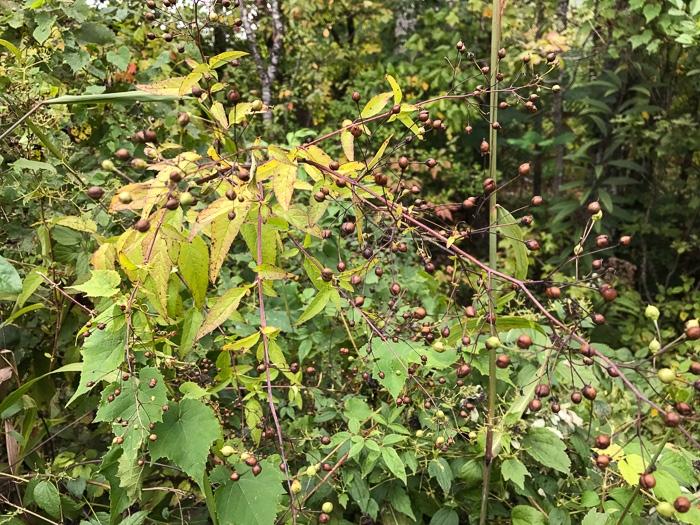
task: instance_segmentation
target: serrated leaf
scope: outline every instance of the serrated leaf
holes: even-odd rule
[[[563,473],[570,472],[571,462],[566,452],[566,446],[562,439],[549,429],[536,427],[531,429],[522,441],[523,448],[532,458],[544,465]]]
[[[237,482],[229,481],[230,471],[222,466],[216,467],[212,475],[212,480],[220,479],[222,483],[215,491],[216,513],[222,525],[273,525],[277,514],[277,503],[280,497],[286,492],[282,483],[286,477],[270,459],[261,462],[262,471],[258,476],[248,475],[242,476]]]
[[[434,514],[430,521],[429,525],[459,525],[460,521],[458,513],[454,510],[449,508],[441,508]]]
[[[247,288],[233,288],[226,291],[222,296],[218,297],[215,303],[212,307],[197,334],[195,342],[215,329],[228,319],[238,307],[240,301],[246,293]]]
[[[394,104],[400,104],[402,99],[402,93],[401,89],[399,85],[396,81],[392,75],[386,74],[386,78],[390,84],[392,88],[394,96]]]
[[[178,90],[178,95],[181,99],[185,95],[190,94],[193,86],[197,85],[201,79],[203,75],[203,71],[200,71],[200,66],[184,78]]]
[[[40,481],[34,488],[33,497],[38,506],[45,511],[52,517],[57,518],[60,516],[60,509],[61,505],[60,498],[57,488],[51,483],[47,481]]]
[[[91,278],[83,284],[69,287],[67,289],[83,293],[89,297],[111,297],[120,292],[119,286],[121,283],[121,279],[118,273],[112,270],[93,270],[91,273]]]
[[[148,441],[152,459],[165,458],[182,469],[198,483],[202,483],[206,463],[210,448],[213,442],[222,438],[222,432],[217,419],[212,409],[199,401],[191,399],[183,399],[179,403],[171,402],[169,411],[164,414],[163,421],[155,425],[153,432],[157,435],[156,441]]]
[[[81,351],[83,358],[83,366],[79,386],[67,405],[69,405],[81,395],[89,390],[87,382],[97,383],[120,366],[125,361],[126,335],[127,331],[122,312],[116,307],[109,309],[94,320],[93,323],[105,322],[106,326],[104,330],[96,330],[84,341]]]
[[[449,492],[453,478],[453,474],[449,464],[444,458],[439,457],[430,461],[428,469],[430,476],[436,479],[445,493]]]
[[[260,337],[260,332],[256,332],[256,333],[244,338],[228,344],[224,345],[222,349],[224,351],[241,351],[245,352],[254,346],[258,341]]]
[[[178,261],[178,267],[191,292],[197,306],[202,307],[206,294],[208,282],[209,255],[208,248],[204,240],[200,236],[195,236],[189,243],[183,242],[180,247],[180,253]]]
[[[393,95],[393,91],[391,92],[381,93],[373,97],[367,104],[363,110],[361,114],[361,118],[368,118],[373,116],[379,113],[386,105],[389,100]]]
[[[522,490],[524,490],[525,475],[528,475],[528,470],[517,458],[509,458],[504,461],[501,467],[501,473],[505,481],[511,481]]]
[[[396,484],[393,484],[389,495],[389,499],[393,507],[398,511],[405,514],[413,520],[417,521],[411,507],[411,500],[406,491]]]
[[[519,505],[514,507],[511,511],[512,525],[546,525],[547,521],[544,515],[538,510],[536,508],[524,505]]]
[[[192,349],[196,335],[201,325],[204,318],[200,309],[196,307],[191,307],[185,314],[182,327],[182,334],[180,344],[180,357],[183,361]]]

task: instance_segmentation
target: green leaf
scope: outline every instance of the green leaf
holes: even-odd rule
[[[643,9],[643,13],[645,17],[647,23],[648,23],[659,15],[661,11],[661,5],[659,4],[646,3],[645,7]]]
[[[428,471],[431,477],[436,479],[445,493],[449,492],[453,478],[453,473],[447,461],[444,458],[440,457],[432,460],[429,464]]]
[[[108,51],[106,57],[108,62],[112,64],[120,70],[126,70],[130,62],[131,58],[131,53],[127,46],[121,46],[116,52],[112,50]]]
[[[555,433],[546,428],[539,428],[535,427],[530,429],[522,443],[525,450],[531,457],[542,464],[563,473],[568,473],[570,470],[571,462],[566,453],[566,444]]]
[[[17,308],[22,308],[24,304],[44,281],[42,274],[46,274],[47,270],[41,267],[39,268],[35,268],[30,272],[27,275],[22,282],[22,291],[17,298]]]
[[[524,490],[525,475],[529,475],[527,468],[516,458],[509,458],[504,461],[501,467],[501,473],[505,481],[511,481],[522,490]]]
[[[185,315],[182,327],[182,335],[180,345],[180,355],[181,359],[185,359],[185,357],[192,349],[196,335],[203,321],[203,315],[200,309],[196,307],[191,307],[185,314]]]
[[[208,284],[209,252],[205,241],[200,236],[196,236],[188,243],[181,242],[178,263],[178,267],[193,296],[194,301],[200,308],[203,306]]]
[[[591,490],[587,490],[583,492],[581,499],[581,507],[597,507],[600,503],[600,499],[596,492]]]
[[[56,22],[57,18],[56,16],[49,17],[47,12],[41,12],[37,17],[37,21],[38,23],[32,34],[39,44],[43,44],[48,37],[50,36],[53,25]]]
[[[429,525],[460,525],[459,516],[456,511],[448,508],[441,508],[434,514],[429,523]]]
[[[553,508],[549,513],[549,525],[571,525],[571,519],[569,513],[565,509],[561,508]]]
[[[497,222],[499,231],[508,237],[504,242],[513,250],[515,261],[515,275],[516,279],[523,280],[527,277],[528,261],[528,256],[527,249],[524,243],[519,241],[523,241],[523,236],[521,228],[517,224],[517,222],[510,213],[499,205],[497,205]]]
[[[18,64],[22,64],[22,59],[21,54],[18,48],[11,43],[5,40],[1,39],[0,40],[0,45],[5,47],[13,53]]]
[[[114,33],[104,25],[96,23],[89,22],[83,24],[77,30],[73,30],[72,33],[77,41],[82,44],[89,45],[91,44],[104,45],[112,43],[115,39]]]
[[[329,287],[319,292],[314,298],[299,318],[295,323],[295,326],[302,324],[312,318],[323,310],[330,299],[331,293]]]
[[[379,340],[372,344],[373,355],[377,357],[376,366],[378,372],[383,372],[386,377],[377,379],[389,392],[393,398],[398,397],[404,387],[405,383],[408,378],[408,374],[406,369],[392,351],[392,347],[398,355],[407,356],[413,351],[409,345],[403,342],[395,343],[391,343]],[[361,351],[362,356],[366,350],[366,344]]]
[[[111,297],[119,293],[119,286],[121,283],[121,279],[118,273],[112,270],[93,270],[91,273],[91,278],[86,282],[80,285],[75,285],[68,288],[68,290],[72,290],[86,294],[89,297]]]
[[[33,496],[35,501],[39,507],[48,513],[51,517],[58,518],[60,515],[60,510],[61,504],[58,491],[54,485],[47,481],[40,481],[34,489]]]
[[[196,335],[195,342],[218,327],[229,318],[238,307],[240,301],[247,292],[247,288],[233,288],[226,291],[223,295],[218,298],[208,314],[204,322]]]
[[[0,292],[4,292],[10,294],[20,294],[23,290],[22,281],[17,271],[4,257],[0,256]]]
[[[97,383],[112,373],[124,362],[126,355],[126,343],[127,331],[123,315],[117,306],[98,316],[93,323],[105,322],[106,326],[104,330],[95,330],[85,341],[80,351],[83,357],[83,366],[79,385],[75,393],[69,401],[68,406],[89,389],[87,382]]]
[[[408,495],[406,490],[402,488],[397,484],[393,484],[389,495],[389,499],[393,508],[411,518],[412,520],[417,521],[417,520],[412,510],[410,497]]]
[[[273,525],[277,514],[277,503],[285,491],[282,483],[285,477],[278,467],[269,459],[259,463],[263,470],[258,476],[254,476],[249,472],[236,482],[229,480],[230,471],[221,465],[212,470],[211,481],[221,483],[214,493],[217,517],[222,525]],[[248,469],[242,463],[241,468]]]
[[[675,478],[669,473],[664,470],[659,469],[654,472],[654,476],[656,480],[656,484],[653,490],[654,494],[658,499],[672,502],[681,495],[681,490],[679,485]]]
[[[15,172],[26,169],[32,171],[48,171],[55,175],[57,174],[56,168],[52,165],[48,163],[21,158],[12,163],[12,167]]]
[[[474,484],[483,482],[484,464],[482,459],[473,458],[463,464],[460,468],[457,476],[469,484]]]
[[[547,521],[542,513],[538,510],[536,508],[524,505],[519,505],[514,507],[511,511],[512,525],[546,525]]]
[[[186,77],[174,77],[150,84],[136,84],[135,87],[139,90],[153,95],[175,97],[180,98],[180,89]]]
[[[368,118],[373,116],[379,113],[386,105],[390,98],[394,95],[393,91],[379,94],[373,97],[367,104],[363,110],[361,114],[361,118]]]
[[[149,448],[153,459],[166,458],[174,464],[182,469],[198,483],[202,482],[205,466],[211,445],[215,441],[222,438],[222,432],[217,419],[212,409],[197,400],[189,399],[184,399],[177,403],[171,402],[169,411],[164,414],[162,423],[156,424],[153,431],[157,436],[156,441],[149,441]]]
[[[143,443],[147,441],[150,431],[139,423],[156,423],[162,421],[162,406],[167,405],[167,392],[164,378],[155,367],[148,367],[141,369],[138,376],[131,377],[128,381],[120,385],[122,392],[119,396],[115,396],[113,401],[109,403],[108,396],[113,393],[114,388],[103,390],[99,407],[95,418],[96,422],[109,422],[112,426],[113,433],[117,436],[122,436],[124,440],[122,447],[125,451],[125,457],[129,460],[135,460],[136,454]],[[119,417],[130,424],[124,428],[121,423],[115,422]],[[155,385],[152,389],[149,383],[155,379]],[[133,428],[133,424],[137,424],[139,428]]]
[[[404,465],[394,448],[390,447],[383,447],[381,452],[382,458],[391,472],[405,483],[407,481],[405,469]]]

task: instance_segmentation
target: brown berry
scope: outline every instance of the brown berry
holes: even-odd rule
[[[691,505],[690,501],[685,497],[681,496],[676,499],[674,503],[674,507],[678,512],[683,513],[687,513],[690,509]]]
[[[652,488],[656,485],[656,481],[654,476],[650,473],[645,473],[640,476],[640,484],[643,488],[647,489],[651,489]]]
[[[529,348],[532,344],[532,341],[531,337],[525,334],[523,334],[517,339],[516,343],[518,347],[525,350]]]
[[[609,466],[610,462],[610,458],[609,456],[604,454],[600,454],[596,459],[596,464],[599,469],[605,469]]]
[[[668,411],[664,416],[664,422],[667,427],[676,427],[680,425],[680,417],[677,413]]]
[[[543,202],[543,198],[540,196],[533,196],[531,202],[533,206],[540,206]]]
[[[497,356],[496,364],[499,368],[503,369],[507,368],[510,364],[511,362],[510,358],[506,355],[502,355]]]

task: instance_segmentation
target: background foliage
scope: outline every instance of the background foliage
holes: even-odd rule
[[[144,19],[145,2],[0,1],[0,203],[2,210],[0,274],[0,415],[5,446],[0,483],[5,523],[206,523],[291,523],[290,496],[268,407],[265,374],[258,373],[262,332],[282,371],[272,371],[280,423],[291,443],[288,473],[301,482],[305,510],[298,523],[317,523],[324,502],[332,502],[331,523],[453,524],[479,521],[483,480],[488,356],[482,341],[474,345],[473,369],[464,387],[455,388],[454,353],[424,347],[429,363],[422,375],[440,406],[424,407],[425,394],[415,387],[402,391],[406,379],[387,345],[372,341],[373,366],[337,353],[340,347],[365,356],[369,330],[354,311],[344,315],[309,258],[283,236],[289,232],[325,268],[344,260],[351,270],[364,263],[356,240],[338,242],[338,229],[345,216],[340,202],[331,203],[317,229],[334,228],[330,241],[313,232],[308,239],[289,214],[265,231],[266,262],[282,269],[265,296],[265,332],[255,298],[246,292],[258,269],[255,225],[245,224],[211,284],[205,277],[214,254],[209,229],[189,243],[188,231],[212,198],[170,213],[164,221],[171,237],[155,250],[171,257],[153,262],[138,249],[142,261],[167,266],[169,275],[143,284],[142,309],[128,326],[118,308],[127,304],[134,277],[108,248],[126,239],[135,215],[110,209],[110,199],[125,183],[150,181],[154,171],[113,158],[119,148],[154,163],[132,138],[137,130],[154,129],[165,157],[187,150],[207,157],[212,142],[229,149],[207,107],[193,98],[151,99],[133,86],[188,75],[201,54],[193,39],[177,33],[171,44],[161,38],[164,30]],[[505,6],[502,41],[509,55],[500,65],[506,79],[516,79],[526,53],[540,72],[553,51],[561,65],[544,79],[536,114],[524,111],[512,94],[505,97],[512,107],[499,112],[501,180],[513,178],[522,162],[531,162],[531,172],[498,192],[501,205],[516,210],[541,193],[544,205],[526,210],[535,218],[526,236],[540,239],[541,251],[528,255],[528,279],[568,284],[576,281],[571,266],[560,269],[584,234],[587,202],[600,201],[605,219],[595,222],[591,235],[633,236],[631,245],[616,245],[605,253],[606,278],[620,294],[611,304],[570,285],[564,295],[607,319],[601,326],[571,314],[566,298],[547,303],[557,318],[578,326],[602,355],[633,367],[654,353],[648,346],[657,338],[664,346],[683,333],[685,322],[700,317],[699,167],[698,0],[568,2],[559,0]],[[457,40],[485,66],[489,54],[491,5],[486,2],[411,0],[373,2],[290,0],[283,3],[245,2],[243,8],[197,5],[200,21],[218,16],[202,33],[201,49],[208,57],[235,50],[251,53],[217,69],[218,81],[238,91],[246,103],[260,98],[271,111],[247,117],[237,147],[276,144],[286,150],[331,133],[357,114],[373,95],[390,91],[385,75],[395,78],[408,105],[445,95],[453,79]],[[628,386],[576,361],[576,378],[562,361],[550,380],[562,410],[525,411],[546,352],[517,352],[509,369],[498,375],[499,454],[491,476],[489,522],[527,523],[616,523],[666,430],[660,413],[638,401]],[[478,150],[491,125],[465,104],[441,99],[428,107],[448,127],[389,155],[386,169],[396,170],[399,155],[419,160],[406,171],[406,183],[420,187],[420,198],[437,207],[441,227],[486,227],[488,218],[454,204],[481,193],[486,160]],[[387,276],[396,274],[407,298],[395,318],[425,307],[438,333],[455,301],[461,309],[479,298],[479,285],[452,286],[455,262],[436,250],[432,275],[413,247],[383,260],[384,278],[369,272],[363,284],[367,311],[377,313],[392,297]],[[656,488],[633,500],[626,523],[665,522],[653,506],[685,494],[696,505],[698,450],[678,432],[660,456]],[[696,400],[692,374],[683,375],[698,354],[698,343],[684,340],[652,364],[678,371],[680,379],[668,387],[648,368],[630,377],[636,389],[662,406]],[[517,298],[500,305],[501,339],[511,347],[521,333],[547,348],[555,338],[551,327],[532,304]],[[616,434],[614,464],[608,471],[595,466],[592,436]],[[139,338],[128,392],[107,400],[121,385],[123,350],[134,331]],[[153,442],[143,428],[114,443],[138,406],[153,425]],[[600,393],[594,402],[570,403],[569,394],[593,382]],[[488,255],[484,235],[457,244],[482,260]],[[221,314],[221,330],[202,331],[203,306]],[[267,74],[279,25],[285,34],[274,78]],[[400,124],[374,129],[369,158]],[[513,246],[501,241],[499,266],[514,273]],[[193,20],[193,5],[182,3],[164,13]],[[345,155],[339,139],[321,145],[333,160]],[[394,345],[417,367],[421,356],[403,341]],[[263,472],[252,477],[243,452],[258,456]],[[648,302],[661,310],[658,327],[643,315]],[[4,133],[41,100],[50,100],[10,133]],[[87,197],[84,190],[97,184],[109,195],[101,201]],[[695,508],[674,518],[700,524],[700,512]],[[485,82],[474,74],[460,89],[469,93]],[[84,308],[54,290],[45,279],[55,282]],[[325,475],[324,464],[341,465],[313,492]],[[434,445],[438,438],[456,441],[445,452]],[[696,419],[687,418],[686,430],[697,437]],[[178,113],[190,113],[190,125],[179,126]],[[411,397],[409,405],[396,406],[398,393]],[[349,97],[355,89],[363,95],[359,108]],[[579,261],[587,270],[596,256],[587,255]],[[255,208],[237,210],[241,223]],[[430,157],[440,161],[432,169],[421,162]],[[179,267],[186,288],[169,269]],[[256,66],[255,45],[266,70]],[[378,225],[372,244],[383,241]]]

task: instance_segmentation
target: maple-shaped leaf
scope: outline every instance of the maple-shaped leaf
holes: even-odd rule
[[[183,470],[199,484],[203,481],[205,464],[212,444],[215,440],[222,439],[222,431],[218,421],[212,409],[195,399],[184,399],[177,403],[170,402],[169,412],[165,412],[162,423],[155,424],[153,432],[157,437],[155,441],[149,441],[149,450],[154,461],[160,458],[165,458]]]
[[[280,496],[286,492],[282,483],[285,477],[276,464],[269,459],[261,462],[262,471],[256,478],[244,462],[237,462],[235,466],[238,472],[242,474],[239,480],[234,482],[229,479],[230,472],[226,467],[218,466],[213,470],[210,478],[213,483],[221,483],[215,491],[216,512],[221,525],[271,525],[275,522],[277,501]]]

